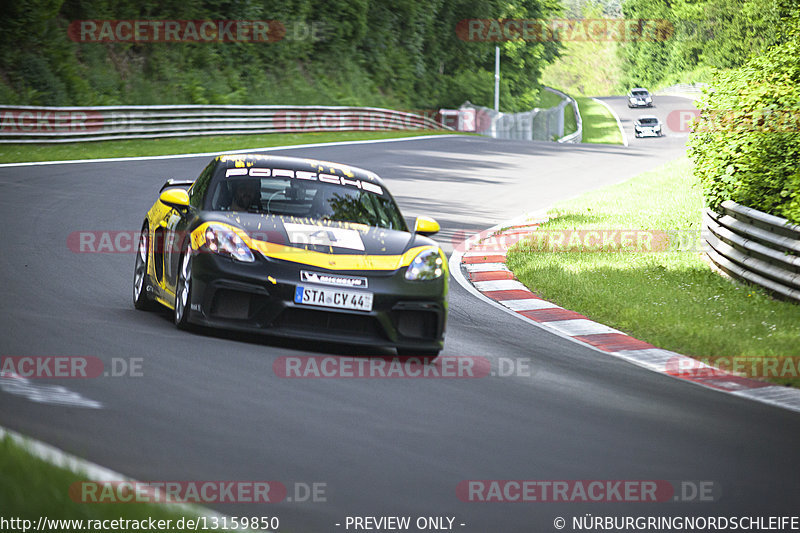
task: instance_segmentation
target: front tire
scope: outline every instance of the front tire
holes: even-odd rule
[[[133,288],[133,299],[134,307],[139,310],[151,310],[155,308],[156,304],[150,297],[148,290],[149,242],[149,229],[146,223],[141,231],[137,249],[134,271]]]
[[[176,286],[174,312],[174,322],[179,329],[189,329],[190,326],[188,318],[191,307],[192,261],[192,250],[191,243],[188,242],[180,259],[180,267]]]

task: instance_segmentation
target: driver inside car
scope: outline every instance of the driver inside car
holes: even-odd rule
[[[244,179],[242,180],[236,180],[231,182],[232,192],[232,200],[230,206],[230,211],[249,211],[258,205],[254,206],[255,202],[260,201],[260,179]]]

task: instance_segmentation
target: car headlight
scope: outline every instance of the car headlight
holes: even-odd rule
[[[648,97],[645,98],[645,101],[649,103],[652,101],[652,98],[648,96]]]
[[[239,235],[238,235],[231,229],[223,225],[209,224],[205,230],[204,236],[205,240],[203,247],[208,251],[244,262],[253,262],[255,258],[252,252]]]
[[[428,249],[419,253],[414,259],[408,267],[405,274],[405,279],[413,281],[424,281],[438,279],[444,274],[444,261],[438,249]]]
[[[634,97],[630,97],[629,100],[631,102],[635,102],[636,100],[636,98]]]

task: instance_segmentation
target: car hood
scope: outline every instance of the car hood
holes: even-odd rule
[[[310,252],[334,255],[355,255],[400,256],[412,249],[424,246],[437,246],[434,241],[424,236],[402,231],[344,222],[324,221],[314,219],[276,215],[239,213],[205,212],[200,218],[200,223],[220,222],[243,229],[252,240],[252,245],[268,256],[287,248],[299,249]]]

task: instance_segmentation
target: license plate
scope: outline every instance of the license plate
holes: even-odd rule
[[[312,287],[301,285],[297,285],[294,299],[295,303],[315,306],[356,310],[363,311],[372,311],[373,295],[371,292],[363,291],[352,291],[330,288]]]

